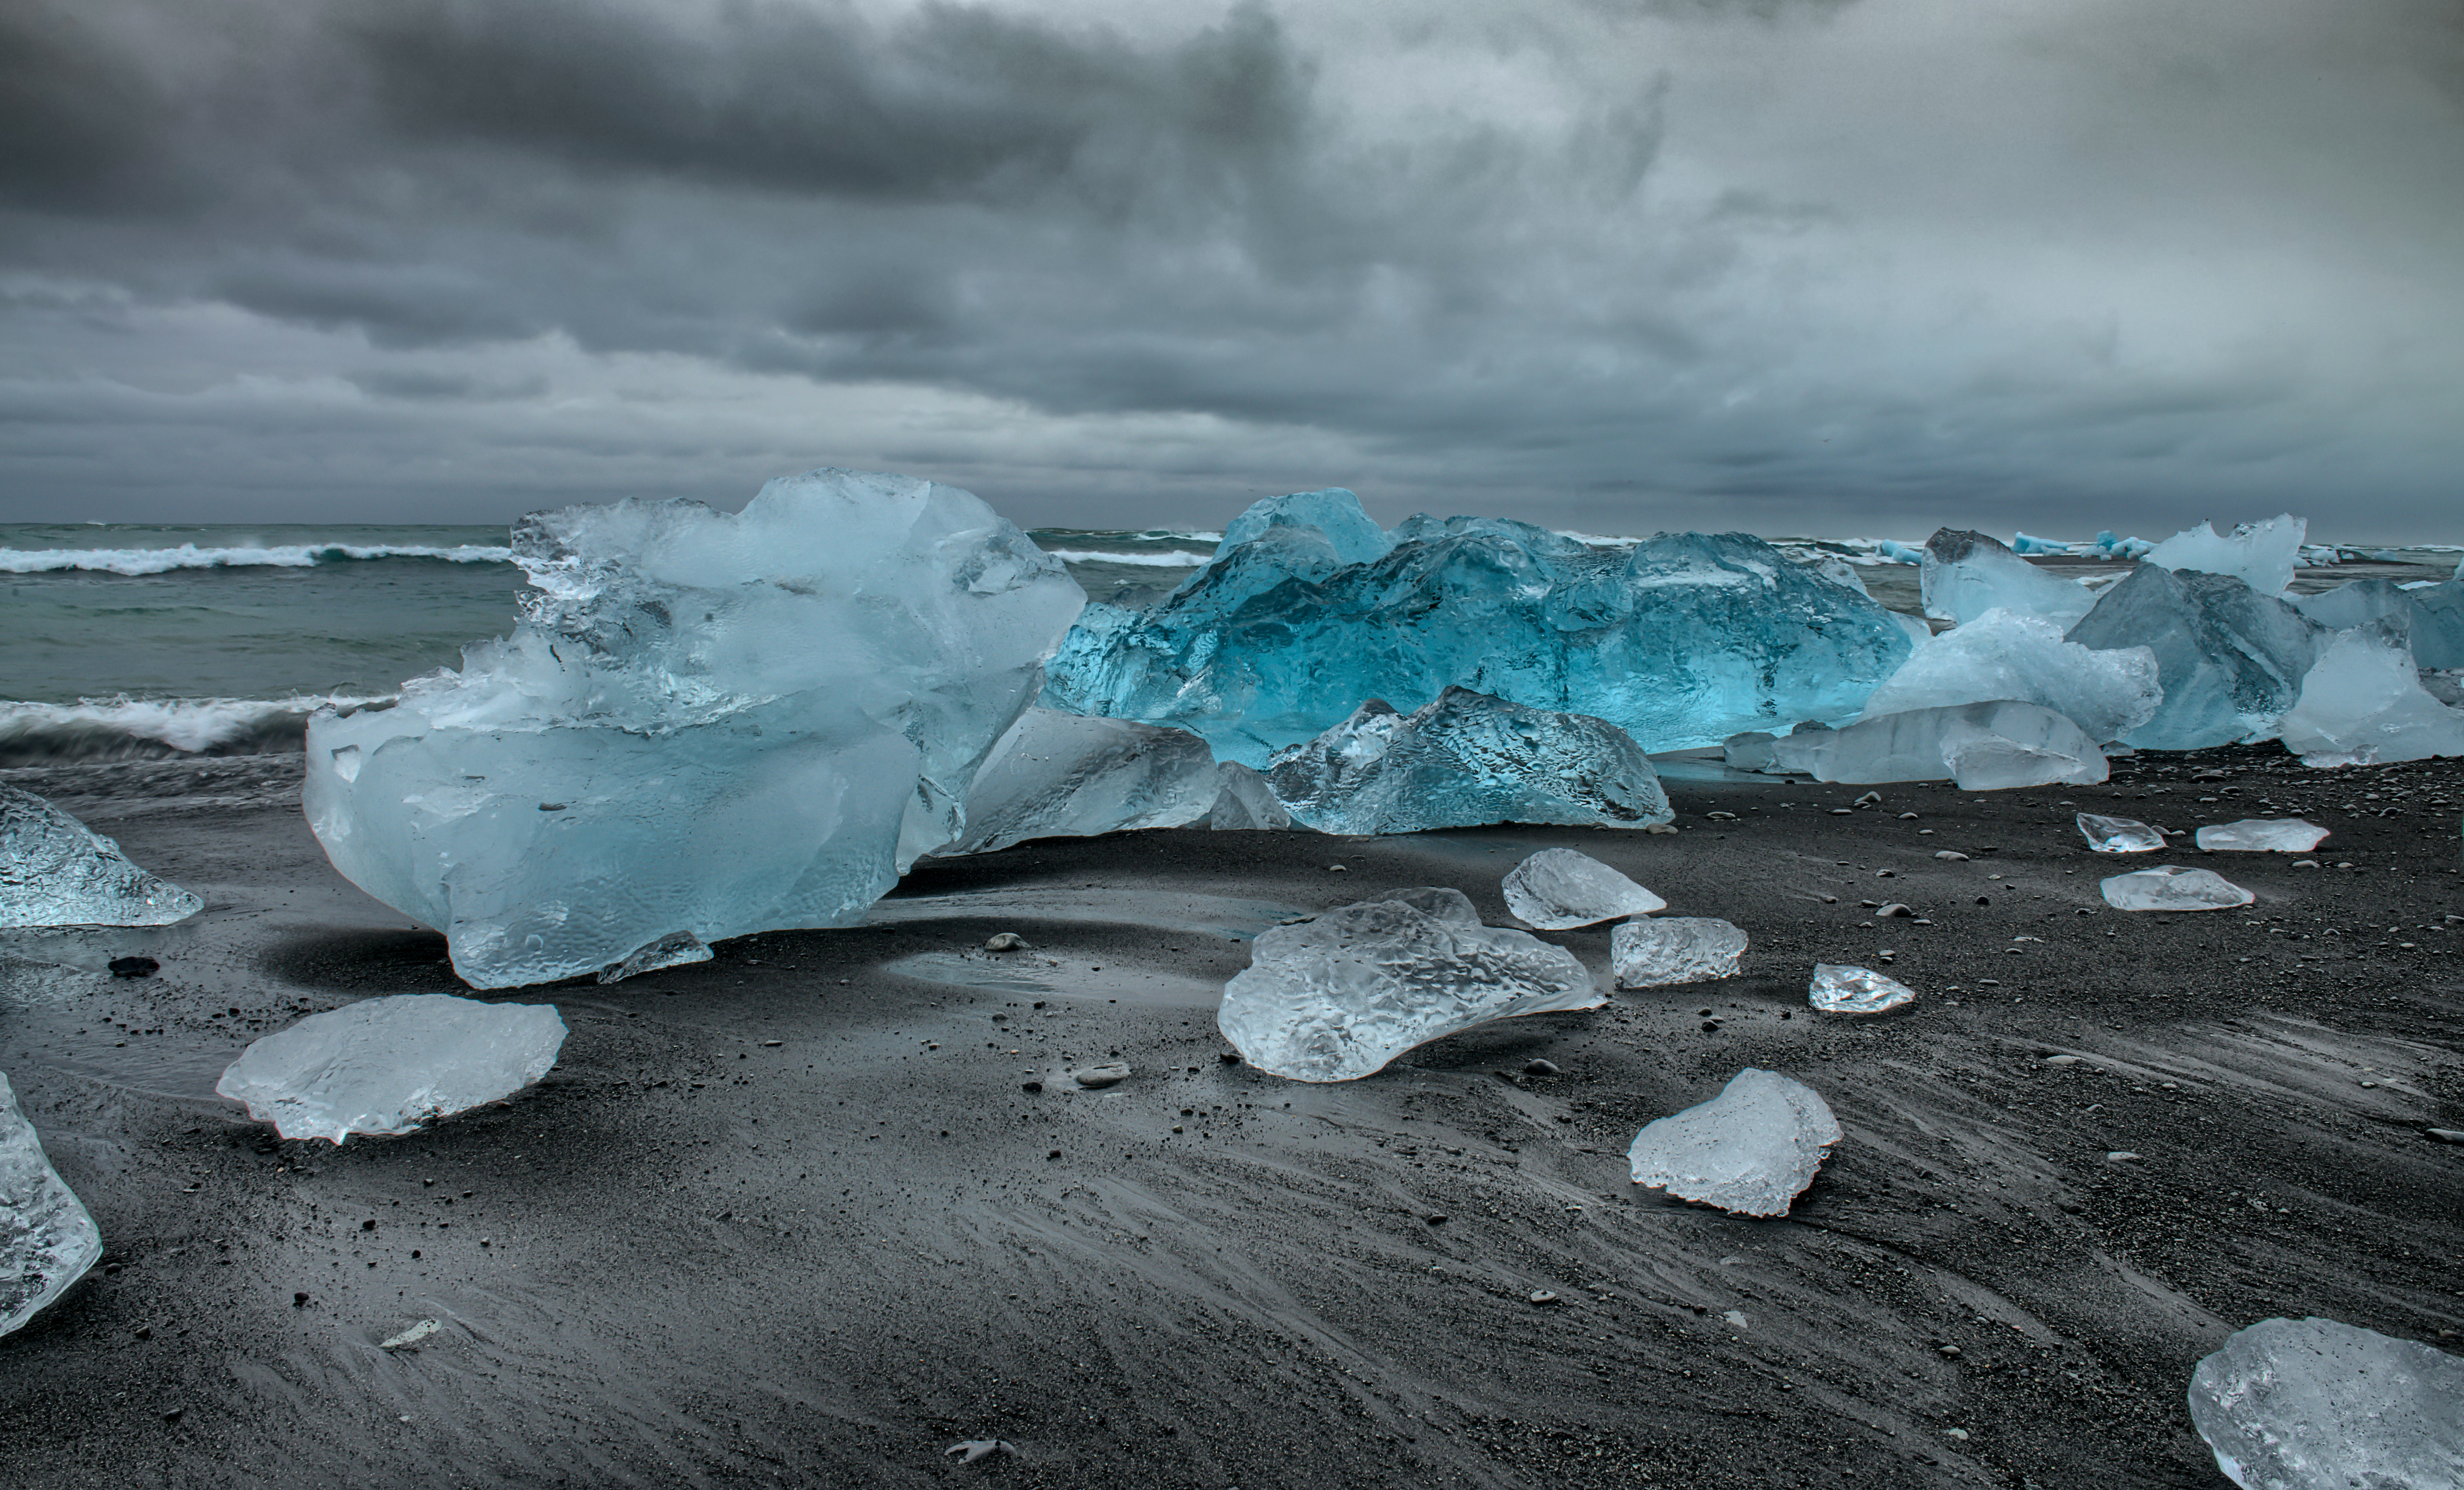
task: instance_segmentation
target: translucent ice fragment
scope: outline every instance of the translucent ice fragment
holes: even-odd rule
[[[2189,749],[2271,737],[2280,717],[2299,698],[2303,678],[2317,659],[2324,630],[2283,601],[2255,591],[2236,578],[2198,572],[2177,572],[2145,563],[2098,597],[2094,608],[2066,634],[2065,640],[2101,651],[2145,646],[2154,653],[2163,696],[2155,715],[2121,739],[2140,749]]]
[[[2306,520],[2286,514],[2260,523],[2237,525],[2230,535],[2218,535],[2207,521],[2156,545],[2144,557],[2143,563],[2173,570],[2192,570],[2238,578],[2262,595],[2280,595],[2289,586],[2306,532]]]
[[[1643,1126],[1628,1149],[1633,1182],[1681,1199],[1710,1205],[1739,1214],[1768,1216],[1781,1215],[1811,1182],[1830,1148],[1843,1138],[1836,1119],[1818,1092],[1788,1077],[1749,1067],[1731,1078],[1717,1098]]]
[[[2381,621],[2405,637],[2416,666],[2426,670],[2464,669],[2464,584],[2448,582],[2403,585],[2387,578],[2359,579],[2313,595],[2288,597],[2288,603],[2309,618],[2332,630],[2344,631]]]
[[[1481,927],[1461,892],[1434,889],[1344,906],[1304,923],[1267,928],[1254,942],[1251,965],[1226,984],[1218,1026],[1248,1062],[1275,1075],[1309,1081],[1339,1081],[1368,1076],[1414,1046],[1505,1017],[1598,1007],[1605,999],[1588,970],[1572,953],[1514,929]]]
[[[654,940],[598,972],[597,981],[603,985],[612,984],[642,973],[709,961],[715,956],[710,948],[689,931],[677,931]]]
[[[1217,767],[1217,794],[1203,824],[1211,830],[1285,830],[1294,825],[1290,813],[1273,792],[1265,778],[1251,768],[1235,762],[1221,762]]]
[[[1191,824],[1211,812],[1221,789],[1215,759],[1205,742],[1187,732],[1132,722],[1030,708],[1005,732],[979,769],[966,797],[964,834],[941,855],[981,854],[1037,837],[1083,836]]]
[[[1746,932],[1727,921],[1711,918],[1639,918],[1614,927],[1611,938],[1612,971],[1617,987],[1633,990],[1713,981],[1736,976],[1749,941]]]
[[[217,1081],[218,1094],[245,1104],[253,1120],[272,1123],[286,1139],[324,1138],[339,1145],[350,1133],[397,1134],[411,1131],[427,1122],[512,1095],[540,1079],[553,1065],[567,1032],[554,1006],[496,1004],[433,994],[376,997],[313,1015],[251,1044]]]
[[[2106,779],[2107,763],[2096,745],[2070,718],[2040,705],[2015,700],[1916,709],[1871,719],[1836,730],[1801,730],[1773,743],[1776,767],[1827,781],[1864,783],[1954,779],[1963,789],[1983,790],[2049,784],[2094,784]]]
[[[1823,578],[1869,598],[1870,594],[1857,567],[1845,559],[1836,554],[1824,554],[1808,567]]]
[[[2145,645],[2100,652],[2063,639],[2061,625],[2041,618],[1993,609],[1933,639],[1879,688],[1867,702],[1865,718],[1921,708],[1999,700],[2033,701],[2068,717],[2093,741],[2118,740],[2153,718],[2164,697],[2154,653]]]
[[[2092,849],[2101,853],[2125,854],[2162,851],[2166,847],[2163,835],[2147,825],[2136,820],[2080,812],[2075,816],[2076,825]]]
[[[1774,767],[1776,737],[1769,731],[1744,731],[1728,737],[1724,743],[1724,764],[1735,770],[1763,771]]]
[[[1813,1008],[1827,1012],[1862,1015],[1892,1012],[1913,1003],[1917,996],[1913,990],[1886,975],[1861,967],[1816,964],[1809,988],[1809,999]]]
[[[1645,915],[1665,908],[1665,901],[1610,866],[1572,849],[1552,848],[1535,853],[1511,869],[1503,880],[1504,897],[1510,912],[1529,925],[1544,929],[1565,929],[1630,916]]]
[[[0,1336],[15,1330],[94,1266],[102,1252],[99,1230],[84,1206],[52,1168],[33,1126],[23,1112],[5,1075],[0,1075]]]
[[[92,834],[78,820],[33,793],[0,785],[0,928],[83,924],[113,925],[162,925],[179,921],[202,909],[202,900],[140,869],[121,853],[112,839]]]
[[[2262,852],[2307,853],[2329,835],[2329,832],[2299,818],[2295,819],[2245,819],[2227,824],[2202,827],[2196,831],[2195,841],[2200,850],[2218,852]]]
[[[2381,621],[2336,634],[2303,681],[2299,701],[2278,724],[2284,745],[2313,766],[2388,763],[2464,754],[2464,713],[2441,703],[2423,687],[2405,643]]]
[[[1636,828],[1668,821],[1673,814],[1649,760],[1625,733],[1596,718],[1527,707],[1463,688],[1447,687],[1435,701],[1407,716],[1374,699],[1342,723],[1279,756],[1265,778],[1296,821],[1323,832],[1358,834],[1401,833],[1507,822]]]
[[[1347,565],[1367,564],[1383,557],[1395,545],[1388,534],[1367,516],[1355,494],[1340,487],[1261,499],[1228,523],[1218,550],[1221,554],[1252,541],[1273,526],[1312,527],[1324,535],[1340,563]]]
[[[1978,532],[1942,528],[1926,541],[1919,583],[1925,614],[1964,625],[1994,609],[2040,618],[2066,626],[2087,613],[2095,599],[2087,590],[2035,566],[1994,539]]]
[[[2167,865],[2109,878],[2101,880],[2101,894],[2110,906],[2126,911],[2198,911],[2232,908],[2254,903],[2254,894],[2226,880],[2210,870]]]
[[[2396,1339],[2330,1320],[2271,1318],[2236,1332],[2194,1368],[2188,1393],[2189,1414],[2226,1478],[2246,1490],[2343,1490],[2363,1486],[2391,1490],[2464,1485],[2464,1359],[2424,1344]]]

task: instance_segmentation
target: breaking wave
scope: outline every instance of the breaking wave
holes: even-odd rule
[[[272,701],[221,699],[141,700],[121,696],[65,704],[18,701],[0,702],[0,767],[170,758],[188,755],[238,755],[299,751],[306,721],[312,711],[330,704],[346,712],[391,701],[393,696],[305,695]]]
[[[171,570],[250,567],[312,567],[325,563],[406,558],[459,563],[511,563],[514,551],[509,546],[481,545],[366,545],[336,544],[216,547],[185,544],[165,548],[46,549],[0,549],[0,573],[25,574],[67,570],[104,572],[134,576],[164,573]]]
[[[1211,562],[1211,555],[1179,550],[1157,552],[1122,552],[1054,548],[1045,550],[1050,556],[1068,563],[1110,564],[1135,566],[1176,567],[1199,567]]]

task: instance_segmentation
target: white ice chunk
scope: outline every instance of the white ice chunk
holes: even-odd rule
[[[2167,865],[2104,878],[2101,884],[2103,899],[2115,908],[2127,911],[2199,911],[2233,908],[2253,903],[2255,896],[2209,870]]]
[[[2093,850],[2100,853],[2127,854],[2162,851],[2166,847],[2163,835],[2147,825],[2137,820],[2081,812],[2076,815],[2075,824]]]
[[[1749,940],[1744,930],[1726,921],[1713,918],[1644,918],[1625,922],[1613,928],[1611,939],[1612,972],[1617,988],[1633,990],[1713,981],[1736,976]]]
[[[33,793],[0,785],[0,928],[86,924],[106,925],[159,925],[174,923],[197,912],[204,904],[197,896],[148,874],[127,859],[112,839],[93,834],[74,817]]]
[[[2226,1478],[2246,1490],[2419,1490],[2464,1485],[2464,1359],[2424,1344],[2397,1339],[2330,1320],[2271,1318],[2236,1332],[2195,1367],[2188,1392],[2189,1413]]]
[[[1513,868],[1503,879],[1504,898],[1510,912],[1529,925],[1544,929],[1568,929],[1619,918],[1645,915],[1665,908],[1666,901],[1610,866],[1570,848],[1551,848],[1533,854]]]
[[[1310,923],[1269,927],[1253,944],[1252,963],[1226,985],[1218,1026],[1247,1061],[1274,1075],[1319,1083],[1369,1076],[1414,1046],[1502,1018],[1598,1007],[1606,998],[1574,954],[1517,929],[1480,927],[1467,899],[1450,888],[1403,892],[1326,912]]]
[[[2330,834],[2328,831],[2298,818],[2294,819],[2245,819],[2227,824],[2204,826],[2196,831],[2195,841],[2200,850],[2215,852],[2258,852],[2307,853]]]
[[[2063,640],[2063,627],[2052,621],[1995,609],[1963,624],[1922,648],[1869,698],[1863,716],[1869,719],[1912,709],[2001,700],[2035,701],[2069,718],[2094,742],[2119,740],[2155,716],[2163,698],[2155,654],[2145,645],[2101,652]]]
[[[2107,766],[2096,744],[2070,718],[2040,705],[2013,700],[1911,710],[1871,719],[1837,730],[1803,730],[1773,742],[1776,767],[1812,775],[1818,780],[1859,784],[1953,778],[1963,789],[1981,790],[2051,784],[2095,784],[2106,779]]]
[[[2158,544],[2144,556],[2143,562],[2177,571],[2192,570],[2239,578],[2262,595],[2279,595],[2289,587],[2306,533],[2306,520],[2287,514],[2255,524],[2237,525],[2230,535],[2218,535],[2207,521]]]
[[[966,798],[964,834],[941,855],[982,854],[1039,836],[1082,836],[1190,825],[1210,812],[1221,789],[1215,760],[1206,742],[1186,731],[1123,720],[1075,715],[1031,707],[1005,732],[979,767]]]
[[[99,1229],[81,1202],[52,1168],[34,1127],[23,1112],[5,1075],[0,1075],[0,1336],[14,1331],[74,1283],[100,1259],[102,1246]]]
[[[1714,1099],[1644,1126],[1630,1145],[1629,1157],[1634,1183],[1746,1216],[1784,1215],[1795,1196],[1807,1188],[1831,1147],[1843,1138],[1837,1120],[1818,1092],[1788,1077],[1749,1067],[1740,1071]]]
[[[568,1031],[553,1006],[493,1004],[443,994],[375,997],[314,1015],[251,1044],[216,1082],[218,1094],[245,1104],[253,1120],[272,1123],[285,1139],[324,1138],[339,1145],[351,1133],[400,1135],[429,1121],[509,1096],[539,1079],[553,1064]]]
[[[1920,579],[1923,607],[1927,615],[1964,625],[1995,609],[2054,621],[2065,627],[2085,615],[2096,600],[2090,592],[2032,564],[1994,539],[1978,532],[1942,528],[1925,545]]]
[[[1917,996],[1913,990],[1883,973],[1854,966],[1816,964],[1808,990],[1811,1007],[1826,1012],[1861,1015],[1892,1012],[1913,1003]]]
[[[381,901],[447,933],[456,971],[480,988],[513,987],[595,971],[675,931],[707,942],[767,929],[853,924],[917,857],[954,840],[977,765],[1037,693],[1043,661],[1085,598],[1064,568],[971,494],[910,478],[828,471],[771,482],[736,516],[695,502],[633,500],[531,515],[515,527],[515,551],[534,586],[511,638],[467,648],[463,669],[411,680],[392,708],[316,715],[307,726],[308,819],[339,870]]]
[[[2422,687],[2410,654],[2403,640],[2376,622],[2336,634],[2303,679],[2299,699],[2278,724],[2284,745],[2314,767],[2387,763],[2464,754],[2464,713],[2441,703]]]
[[[1221,762],[1217,767],[1217,794],[1204,823],[1210,830],[1285,830],[1293,827],[1293,819],[1262,774],[1237,762]]]

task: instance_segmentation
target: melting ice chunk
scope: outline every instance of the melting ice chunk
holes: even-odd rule
[[[219,1095],[245,1104],[253,1120],[272,1123],[285,1139],[324,1138],[339,1145],[351,1133],[386,1135],[407,1132],[429,1121],[512,1095],[540,1079],[554,1063],[567,1032],[554,1006],[492,1004],[446,995],[402,995],[372,998],[314,1015],[251,1044],[216,1083]]]
[[[2001,700],[2035,702],[2070,718],[2094,742],[2117,740],[2151,720],[2164,699],[2154,653],[2143,646],[2098,652],[2063,639],[2061,625],[2042,618],[1993,609],[1925,645],[1867,701],[1865,718],[1920,708]]]
[[[1328,489],[1260,499],[1228,523],[1218,553],[1227,552],[1263,535],[1269,527],[1310,527],[1324,536],[1341,565],[1368,564],[1387,555],[1395,541],[1367,515],[1353,493],[1341,487]]]
[[[1911,710],[1866,720],[1837,730],[1804,729],[1773,742],[1776,767],[1812,775],[1818,780],[1859,784],[1953,778],[1963,789],[1985,790],[2051,784],[2095,784],[2106,779],[2107,763],[2094,742],[2068,717],[2035,703],[2003,701]]]
[[[2209,870],[2167,865],[2104,878],[2101,886],[2103,899],[2115,908],[2127,911],[2197,911],[2233,908],[2253,903],[2255,896]]]
[[[1510,912],[1529,925],[1544,929],[1566,929],[1624,917],[1646,915],[1666,907],[1662,899],[1612,867],[1570,848],[1551,848],[1535,853],[1514,867],[1503,879],[1504,898]]]
[[[15,1330],[94,1266],[102,1253],[99,1232],[86,1209],[52,1168],[31,1121],[25,1116],[5,1075],[0,1075],[0,1336]]]
[[[1274,1075],[1320,1083],[1368,1076],[1414,1046],[1486,1023],[1518,1015],[1595,1008],[1606,1000],[1590,973],[1572,953],[1518,930],[1480,926],[1469,901],[1457,891],[1432,888],[1340,907],[1305,923],[1267,928],[1254,942],[1251,965],[1226,984],[1219,1028],[1247,1061]]]
[[[2464,713],[2441,703],[2423,688],[2405,641],[2379,622],[2336,634],[2303,680],[2299,701],[2280,721],[2281,741],[2308,765],[2321,767],[2409,761],[2464,754]]]
[[[2272,1318],[2236,1332],[2195,1367],[2187,1395],[2191,1420],[2227,1478],[2246,1490],[2342,1490],[2361,1486],[2404,1490],[2419,1487],[2464,1485],[2464,1360],[2424,1344],[2396,1339],[2330,1320]]]
[[[1030,708],[1005,732],[979,767],[966,798],[964,834],[944,855],[982,854],[1039,836],[1082,836],[1190,824],[1210,813],[1222,788],[1207,743],[1185,731],[1135,723]]]
[[[2229,535],[2218,535],[2207,521],[2156,545],[2144,555],[2144,563],[2173,570],[2192,570],[2238,578],[2262,595],[2277,596],[2288,588],[2306,534],[2306,520],[2286,514],[2260,523],[2239,525]]]
[[[1746,932],[1727,921],[1711,918],[1644,918],[1622,923],[1611,931],[1612,972],[1617,987],[1630,990],[1706,982],[1736,976],[1749,941]]]
[[[2196,831],[2195,841],[2200,850],[2218,852],[2261,852],[2306,853],[2329,835],[2329,832],[2299,818],[2295,819],[2246,819],[2228,824],[2205,826]]]
[[[1793,1198],[1808,1187],[1831,1146],[1843,1138],[1836,1119],[1819,1093],[1788,1077],[1749,1067],[1740,1071],[1714,1099],[1643,1126],[1628,1149],[1633,1182],[1678,1197],[1745,1215],[1772,1216],[1786,1213]]]
[[[1674,814],[1648,759],[1627,735],[1603,720],[1515,704],[1463,688],[1447,687],[1435,701],[1405,717],[1378,699],[1367,701],[1349,720],[1278,757],[1266,779],[1296,821],[1330,834],[1390,834],[1508,822],[1637,828],[1668,821]]]
[[[2093,850],[2100,853],[2125,854],[2162,851],[2166,847],[2163,835],[2147,825],[2137,820],[2081,812],[2075,816],[2076,826]]]
[[[2145,646],[2155,656],[2163,698],[2151,719],[2121,738],[2139,749],[2190,749],[2272,735],[2278,718],[2299,697],[2302,679],[2317,659],[2323,630],[2292,607],[2232,577],[2199,572],[2177,573],[2153,564],[2143,564],[2098,598],[2094,609],[2068,631],[2065,640],[2101,651]]]
[[[181,920],[202,909],[202,900],[140,869],[123,855],[112,839],[92,834],[77,819],[37,795],[0,785],[0,928],[61,925],[162,925]]]
[[[1816,964],[1809,988],[1809,1001],[1813,1008],[1827,1012],[1860,1015],[1891,1012],[1912,1004],[1917,996],[1913,990],[1883,973],[1854,966]]]
[[[1920,579],[1922,600],[1925,614],[1964,625],[1996,609],[2066,626],[2088,612],[2096,598],[2085,589],[2035,566],[1994,539],[1978,532],[1941,528],[1926,542]]]

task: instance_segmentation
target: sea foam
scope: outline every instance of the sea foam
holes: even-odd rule
[[[326,562],[409,558],[459,563],[512,563],[513,551],[509,546],[481,545],[298,545],[255,546],[201,546],[187,543],[172,548],[0,549],[0,573],[23,574],[73,570],[141,576],[181,569],[251,567],[311,567]]]

